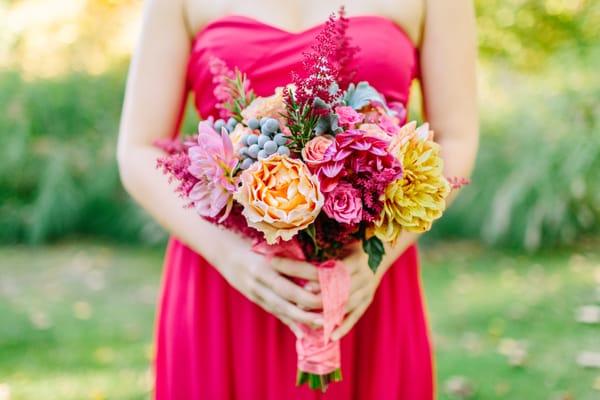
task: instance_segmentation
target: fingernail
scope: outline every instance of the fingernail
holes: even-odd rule
[[[319,284],[315,282],[310,282],[312,283],[309,283],[305,286],[306,290],[310,291],[311,292],[315,292],[320,290],[320,286]]]
[[[314,323],[318,325],[322,325],[324,324],[324,320],[321,318],[316,318],[314,321]]]

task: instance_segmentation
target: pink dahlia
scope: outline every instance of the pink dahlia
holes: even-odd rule
[[[364,130],[352,129],[341,133],[335,136],[333,143],[329,146],[322,159],[317,170],[317,174],[321,182],[321,189],[324,193],[332,191],[342,178],[349,177],[363,173],[376,173],[390,168],[395,170],[397,175],[401,175],[401,167],[398,160],[387,151],[389,140],[367,134]]]
[[[189,197],[200,216],[215,217],[226,207],[225,213],[222,218],[226,218],[233,203],[232,195],[236,188],[236,183],[233,176],[233,171],[239,161],[234,154],[232,143],[225,129],[219,134],[214,130],[210,121],[202,121],[199,125],[197,144],[189,148],[188,153],[190,161],[188,171],[199,180],[189,192]]]

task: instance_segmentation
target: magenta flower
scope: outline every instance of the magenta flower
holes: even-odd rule
[[[189,196],[199,214],[206,217],[215,217],[226,207],[225,213],[221,219],[226,218],[233,204],[232,194],[236,189],[236,183],[233,176],[233,171],[239,161],[233,151],[233,145],[226,131],[222,130],[221,135],[213,129],[211,121],[200,121],[197,144],[189,148],[188,153],[190,161],[188,171],[199,180],[190,191]]]
[[[350,184],[345,182],[341,182],[331,192],[327,194],[323,208],[323,211],[330,217],[343,224],[356,224],[361,221],[362,211],[362,206],[361,193]]]
[[[364,131],[357,129],[353,129],[338,134],[327,150],[316,171],[321,183],[321,189],[324,193],[332,191],[342,178],[358,174],[369,173],[373,174],[391,168],[397,171],[398,176],[401,172],[401,167],[398,160],[386,150],[389,142],[382,138],[369,135]]]
[[[350,106],[339,106],[335,108],[335,112],[338,116],[338,125],[348,128],[353,126],[363,121],[363,116],[357,112]]]

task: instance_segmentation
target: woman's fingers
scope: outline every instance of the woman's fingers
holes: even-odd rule
[[[297,324],[295,322],[284,316],[279,316],[278,318],[286,325],[289,327],[297,338],[302,338],[304,334]]]
[[[347,334],[366,310],[370,303],[366,301],[364,301],[347,316],[339,327],[335,329],[330,338],[335,341],[340,339]]]
[[[282,298],[292,302],[304,309],[321,309],[322,305],[321,296],[310,292],[287,278],[274,271],[269,271],[259,277],[259,280],[269,287]]]
[[[351,282],[350,293],[352,293],[368,285],[372,278],[372,276],[369,276],[364,270],[360,270],[351,275]]]
[[[363,288],[359,290],[351,293],[346,306],[346,314],[349,314],[361,304],[368,298],[369,292],[368,288]]]
[[[318,281],[318,272],[317,267],[309,263],[305,262],[292,260],[278,257],[274,257],[271,261],[271,265],[274,269],[280,273],[291,277],[298,278],[311,281]]]
[[[318,327],[323,325],[323,319],[321,314],[307,311],[301,309],[295,305],[283,299],[275,292],[272,289],[257,282],[253,290],[260,305],[268,311],[280,318],[283,317],[296,322]]]
[[[319,282],[315,281],[311,281],[302,287],[306,290],[310,292],[315,294],[319,294],[321,292],[321,288]]]

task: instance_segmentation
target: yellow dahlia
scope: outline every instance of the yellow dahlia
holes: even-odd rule
[[[443,161],[440,155],[440,146],[433,141],[433,135],[426,124],[417,129],[415,121],[403,126],[397,136],[391,141],[389,149],[401,162],[403,167],[403,174],[401,178],[393,182],[386,188],[383,200],[384,204],[380,219],[374,223],[373,233],[383,241],[395,241],[403,230],[413,232],[423,232],[430,229],[433,221],[441,216],[445,208],[445,200],[450,191],[450,186],[443,174]]]
[[[320,190],[317,178],[311,174],[306,165],[299,160],[276,154],[265,159],[259,160],[241,174],[240,180],[241,184],[234,196],[237,201],[243,206],[243,214],[246,218],[248,225],[255,228],[263,233],[267,242],[271,245],[281,239],[285,241],[292,239],[300,230],[304,229],[313,222],[321,210],[324,202],[324,197]]]

